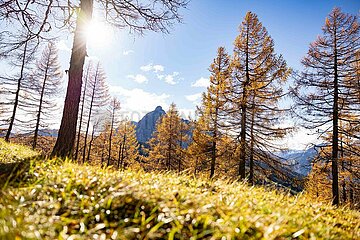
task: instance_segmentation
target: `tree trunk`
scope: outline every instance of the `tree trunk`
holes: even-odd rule
[[[49,66],[49,58],[48,60],[45,72],[44,80],[42,86],[40,99],[38,111],[37,116],[37,120],[35,128],[34,137],[33,141],[32,148],[35,149],[37,144],[38,134],[40,122],[42,106],[44,93],[46,84],[48,68]],[[50,54],[49,55],[50,57]]]
[[[239,174],[240,179],[245,179],[246,175],[246,170],[245,166],[246,160],[246,120],[247,102],[247,88],[250,81],[249,68],[249,52],[248,48],[249,42],[249,26],[247,26],[246,45],[246,55],[245,64],[246,77],[243,88],[243,96],[241,104],[241,122],[240,143],[240,151]]]
[[[85,136],[84,143],[82,159],[82,163],[86,162],[85,161],[86,150],[87,144],[87,138],[89,130],[91,119],[92,112],[93,106],[94,101],[95,93],[97,78],[97,73],[95,76],[94,83],[92,91],[90,106],[89,110],[89,114],[87,124]]]
[[[111,165],[110,164],[111,155],[112,141],[112,137],[113,129],[115,114],[115,106],[112,113],[112,118],[110,131],[109,142],[108,155],[107,166]]]
[[[82,104],[81,108],[79,124],[78,132],[77,136],[77,140],[75,154],[75,160],[79,159],[78,158],[78,156],[80,141],[81,132],[82,122],[83,114],[85,102],[85,96],[87,85],[89,72],[88,70],[87,75],[85,80],[85,84],[83,92]]]
[[[90,158],[92,145],[94,139],[95,129],[96,126],[94,124],[92,131],[91,138],[89,144],[89,148],[87,156],[87,160],[88,164],[90,162]]]
[[[51,155],[61,157],[70,157],[73,149],[76,135],[76,129],[79,106],[81,94],[83,67],[86,55],[86,49],[85,28],[92,18],[93,4],[93,0],[81,0],[80,6],[80,10],[77,17],[76,27],[74,37],[73,45],[70,62],[70,66],[68,74],[69,76],[67,91],[64,106],[62,119],[57,140]]]
[[[339,97],[338,80],[337,57],[337,49],[336,36],[336,32],[334,32],[334,85],[334,89],[333,112],[333,121],[332,150],[332,183],[333,205],[339,205],[339,196],[338,173],[338,158],[339,138],[338,130],[339,112],[338,105]]]
[[[10,137],[13,126],[15,119],[17,109],[19,102],[19,98],[21,86],[21,81],[23,80],[23,76],[24,72],[25,64],[27,50],[27,46],[28,42],[26,40],[24,47],[24,49],[22,57],[22,63],[20,73],[20,75],[17,82],[17,88],[15,96],[14,104],[12,114],[7,132],[5,137],[5,141],[9,142]]]
[[[250,141],[249,166],[249,182],[252,186],[254,183],[254,117],[255,119],[254,104],[253,107],[251,119],[250,137],[251,138]]]

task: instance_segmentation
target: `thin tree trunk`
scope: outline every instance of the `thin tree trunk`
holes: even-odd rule
[[[250,153],[249,160],[249,182],[252,186],[254,183],[254,120],[255,116],[254,103],[254,98],[253,101],[253,107],[251,119],[250,137]]]
[[[87,75],[85,79],[85,83],[83,93],[82,92],[83,96],[81,102],[82,102],[80,115],[79,126],[78,130],[76,146],[75,155],[75,160],[79,159],[78,158],[78,156],[80,141],[81,132],[82,122],[83,114],[84,110],[85,100],[85,96],[87,85],[89,75],[89,71],[88,69]]]
[[[12,114],[7,132],[5,137],[5,141],[9,142],[11,133],[15,119],[17,109],[19,102],[19,98],[21,86],[21,82],[23,79],[25,64],[27,50],[27,46],[28,42],[26,40],[24,47],[24,49],[22,57],[22,63],[20,71],[20,77],[18,78],[17,85],[17,91],[16,89],[14,104]]]
[[[112,137],[113,129],[115,114],[115,109],[114,107],[112,114],[111,128],[110,131],[109,141],[108,156],[107,166],[111,165],[110,164],[111,155],[112,141]]]
[[[125,125],[125,129],[123,139],[122,145],[122,149],[120,158],[121,162],[121,168],[124,169],[124,155],[126,144],[126,130],[127,132],[126,126],[126,122]]]
[[[95,94],[96,87],[97,81],[97,75],[98,73],[96,72],[94,80],[94,83],[92,91],[90,106],[89,110],[89,114],[87,124],[85,136],[84,143],[82,158],[82,163],[86,162],[85,161],[86,150],[87,144],[87,138],[89,130],[91,118],[92,113],[93,105]]]
[[[49,76],[47,76],[49,64],[49,57],[46,65],[45,73],[44,78],[44,80],[42,86],[40,99],[38,111],[37,115],[37,119],[35,129],[33,141],[32,148],[35,149],[37,145],[38,134],[40,122],[41,116],[42,107],[43,101],[43,97],[44,95],[47,78]],[[49,56],[51,55],[51,52],[49,52]]]
[[[79,106],[81,94],[83,67],[86,55],[86,47],[85,32],[84,30],[86,26],[90,21],[92,17],[93,5],[93,0],[81,0],[80,5],[80,11],[77,18],[72,51],[70,62],[68,86],[64,106],[62,118],[57,140],[52,152],[51,156],[67,157],[71,157],[72,151],[74,146],[76,134],[76,129]]]
[[[94,139],[95,129],[96,126],[94,124],[92,131],[91,138],[89,144],[89,148],[87,156],[87,160],[88,164],[90,162],[90,158],[92,145]]]

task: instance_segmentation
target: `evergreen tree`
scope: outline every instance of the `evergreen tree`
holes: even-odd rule
[[[7,126],[5,137],[5,141],[10,141],[10,137],[15,124],[16,120],[21,124],[22,120],[17,117],[17,113],[18,113],[21,106],[26,106],[27,104],[26,96],[32,93],[29,88],[29,78],[33,61],[37,48],[37,44],[34,42],[27,39],[28,34],[18,36],[18,37],[25,40],[14,50],[10,51],[12,56],[9,64],[15,69],[16,73],[11,76],[6,75],[6,73],[0,77],[1,84],[6,92],[4,92],[2,104],[6,107],[11,106],[10,116],[4,115],[4,117],[8,119],[3,120]]]
[[[85,112],[85,107],[86,101],[85,101],[87,90],[89,79],[90,78],[93,66],[91,65],[93,64],[90,60],[87,64],[83,78],[82,90],[81,99],[80,105],[81,105],[79,116],[78,127],[79,125],[78,129],[76,145],[74,157],[75,161],[76,159],[77,161],[79,152],[81,135],[83,124],[84,119],[83,119]]]
[[[221,129],[225,128],[225,116],[227,115],[225,110],[227,103],[226,95],[230,90],[231,80],[230,58],[223,47],[220,47],[217,52],[217,56],[211,65],[209,70],[211,74],[210,79],[210,85],[207,89],[207,93],[203,94],[202,105],[198,110],[199,119],[196,123],[193,134],[193,142],[188,150],[193,154],[195,159],[199,161],[202,157],[201,163],[205,163],[209,157],[210,159],[210,179],[215,175],[216,162],[219,155],[219,143],[222,133]]]
[[[32,89],[31,94],[28,95],[27,101],[24,106],[27,115],[32,115],[34,118],[30,120],[35,122],[34,129],[35,127],[32,145],[34,149],[36,148],[40,127],[43,128],[47,127],[50,122],[51,124],[57,109],[57,105],[54,99],[60,94],[63,74],[62,75],[61,67],[58,60],[58,51],[55,44],[53,42],[49,42],[45,48],[39,60],[36,65],[36,68],[30,77],[31,81],[31,85],[28,89]],[[33,123],[29,125],[33,128]]]
[[[230,98],[231,106],[229,110],[231,118],[230,123],[233,127],[233,132],[240,130],[239,137],[240,141],[239,146],[239,154],[240,154],[238,174],[242,180],[246,177],[246,160],[250,159],[250,172],[249,181],[253,184],[254,168],[254,160],[261,161],[267,160],[268,154],[261,153],[272,151],[276,146],[273,141],[284,136],[288,129],[279,127],[280,123],[280,118],[284,111],[278,107],[278,103],[283,96],[281,84],[285,82],[289,72],[285,62],[282,57],[275,54],[274,49],[274,43],[267,31],[259,21],[255,13],[248,12],[240,27],[240,33],[236,39],[234,45],[234,54],[232,64],[232,72],[233,76],[232,87],[232,92]]]
[[[137,165],[138,165],[139,157],[139,146],[138,142],[136,138],[135,125],[131,123],[131,122],[127,120],[122,120],[124,121],[121,121],[118,127],[116,137],[118,144],[118,150],[117,167],[120,169],[125,169],[130,166]]]
[[[347,124],[354,125],[358,124],[360,116],[359,107],[359,102],[356,101],[356,87],[358,74],[356,68],[357,54],[360,44],[360,35],[359,37],[360,26],[357,17],[348,14],[342,13],[339,8],[334,8],[326,19],[323,29],[323,35],[318,37],[315,42],[311,44],[307,55],[302,61],[305,70],[296,81],[296,87],[293,91],[297,105],[297,114],[304,122],[303,126],[309,129],[317,129],[319,136],[323,136],[325,141],[331,145],[331,155],[328,159],[331,163],[332,193],[333,204],[338,205],[340,201],[339,188],[339,183],[340,133],[349,138],[358,138],[355,131],[347,131],[341,126],[341,122],[347,122]],[[342,148],[347,151],[354,152],[354,147],[350,145]]]
[[[111,122],[110,120],[110,131],[108,135],[108,147],[107,166],[111,165],[110,164],[112,159],[113,159],[112,155],[112,146],[113,144],[112,139],[113,141],[114,128],[117,124],[117,116],[118,112],[120,109],[120,104],[119,100],[115,97],[113,97],[110,103],[109,110]]]
[[[83,150],[82,161],[84,164],[86,157],[87,143],[87,139],[89,132],[90,125],[92,118],[94,114],[98,114],[101,112],[102,108],[106,106],[108,102],[109,98],[108,89],[106,82],[106,78],[105,73],[99,62],[97,65],[88,79],[88,87],[85,93],[87,96],[89,102],[87,108],[88,113],[86,129],[84,137],[84,145]],[[88,148],[91,149],[91,144]]]
[[[157,169],[168,170],[176,170],[180,171],[186,169],[185,156],[184,145],[188,140],[188,136],[186,133],[188,130],[188,126],[180,117],[176,106],[173,102],[169,108],[166,114],[162,116],[156,126],[156,130],[153,137],[149,142],[150,148],[148,159],[149,164]]]

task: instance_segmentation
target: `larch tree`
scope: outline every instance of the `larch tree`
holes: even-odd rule
[[[176,170],[180,171],[185,169],[185,158],[184,143],[188,141],[188,135],[184,133],[188,130],[188,126],[180,117],[176,106],[173,102],[169,108],[166,114],[160,118],[156,126],[156,130],[153,136],[149,141],[150,149],[148,159],[148,164],[152,166],[152,168],[156,169],[169,170]]]
[[[210,79],[210,86],[207,88],[207,92],[203,95],[202,104],[198,109],[199,118],[195,125],[193,136],[193,142],[189,150],[193,152],[195,158],[198,160],[202,158],[202,162],[206,162],[208,157],[210,158],[210,165],[209,174],[211,179],[215,175],[216,162],[220,152],[219,149],[219,143],[222,137],[222,130],[224,130],[225,124],[225,118],[227,114],[226,110],[227,100],[225,96],[230,92],[231,83],[231,79],[230,56],[226,53],[225,48],[220,47],[217,52],[217,56],[214,60],[209,69],[211,74]]]
[[[360,42],[360,38],[359,33],[360,29],[358,17],[343,13],[339,8],[334,8],[326,19],[323,29],[323,34],[310,44],[309,50],[306,56],[302,61],[305,70],[296,80],[296,86],[293,91],[295,97],[297,109],[297,114],[303,121],[303,126],[309,129],[317,129],[319,137],[323,137],[324,144],[329,145],[331,149],[331,155],[328,160],[331,164],[332,194],[332,203],[337,206],[340,202],[339,187],[339,169],[340,147],[341,142],[340,137],[341,133],[350,138],[358,138],[354,132],[350,132],[341,126],[341,122],[354,125],[359,122],[360,115],[359,108],[359,103],[355,101],[357,92],[352,86],[356,85],[358,75],[355,63],[359,60],[356,57],[359,50]],[[353,151],[351,144],[343,150]]]
[[[262,161],[268,159],[268,154],[263,154],[276,148],[275,140],[284,136],[289,129],[280,127],[280,118],[284,111],[279,108],[278,103],[283,96],[281,84],[285,82],[290,72],[285,63],[281,55],[276,55],[274,49],[274,43],[266,29],[259,20],[256,14],[248,12],[240,27],[240,33],[234,43],[234,54],[232,62],[232,73],[233,77],[232,86],[232,92],[229,98],[231,105],[229,112],[231,119],[229,122],[233,127],[233,132],[241,131],[238,136],[239,140],[239,157],[238,174],[241,180],[246,178],[246,160],[249,159],[250,171],[249,178],[249,182],[253,184],[254,172],[254,160]]]
[[[32,146],[35,150],[36,147],[40,128],[46,128],[53,120],[57,109],[56,98],[60,94],[61,90],[62,78],[63,76],[60,64],[58,60],[58,50],[53,42],[49,42],[45,47],[40,58],[36,64],[36,68],[30,76],[29,89],[31,89],[31,93],[28,97],[28,102],[24,104],[27,115],[31,114],[34,118],[30,119],[35,123],[29,125],[34,129],[34,134]]]
[[[9,64],[14,68],[14,72],[10,75],[5,74],[0,76],[0,80],[4,88],[5,92],[3,97],[5,98],[2,102],[2,104],[11,108],[10,116],[8,118],[5,122],[7,128],[5,136],[5,140],[9,141],[16,120],[21,120],[16,117],[22,102],[24,106],[26,100],[23,96],[30,94],[29,89],[24,86],[29,86],[29,78],[32,68],[33,58],[36,52],[37,48],[37,44],[31,41],[24,40],[23,44],[18,46],[19,47],[11,51],[12,57]],[[20,36],[20,38],[26,39],[27,34],[24,36]]]
[[[107,166],[110,166],[111,162],[111,160],[113,160],[112,148],[113,146],[114,129],[117,125],[118,121],[118,112],[120,109],[120,104],[119,100],[115,97],[113,97],[110,103],[109,109],[110,121],[108,139],[108,151],[107,162]]]
[[[139,144],[136,137],[135,125],[128,120],[122,120],[119,125],[117,129],[116,135],[116,139],[118,146],[118,150],[117,165],[118,169],[125,169],[130,166],[139,165],[138,160],[139,162]]]
[[[81,99],[81,103],[80,101],[81,106],[79,114],[78,125],[78,130],[77,134],[75,151],[74,155],[74,159],[77,160],[78,160],[79,150],[80,146],[80,142],[83,125],[85,114],[85,106],[87,102],[86,101],[86,96],[89,79],[92,73],[93,68],[92,64],[94,64],[90,61],[88,61],[86,66],[84,75],[83,76],[83,81]]]
[[[87,90],[84,95],[87,95],[88,104],[87,109],[88,114],[87,118],[86,127],[84,138],[84,144],[82,158],[82,162],[84,163],[86,159],[87,142],[87,138],[89,133],[90,125],[94,114],[99,114],[108,103],[110,97],[108,91],[108,87],[106,83],[106,78],[105,73],[99,62],[98,62],[94,68],[91,75],[87,78],[88,84]],[[88,148],[91,149],[91,144]]]

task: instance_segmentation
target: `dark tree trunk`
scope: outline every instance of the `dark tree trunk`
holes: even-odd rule
[[[251,138],[250,141],[249,166],[249,182],[252,186],[254,183],[254,121],[255,117],[254,106],[253,104],[253,109],[251,119],[250,137]]]
[[[339,195],[338,172],[338,158],[339,138],[338,130],[339,112],[338,103],[339,99],[338,72],[337,61],[337,49],[336,36],[336,32],[334,32],[334,85],[334,89],[333,112],[333,123],[332,148],[332,183],[333,205],[339,205]]]
[[[18,78],[17,85],[17,91],[16,89],[14,104],[12,114],[7,132],[5,137],[5,141],[9,142],[11,133],[15,119],[17,109],[19,102],[19,98],[21,86],[21,83],[23,79],[25,65],[27,50],[27,46],[28,42],[25,42],[24,49],[22,57],[22,62],[19,79]]]
[[[249,26],[247,26],[246,45],[246,54],[245,65],[246,77],[243,88],[243,95],[241,105],[241,119],[240,146],[240,155],[239,170],[238,174],[239,174],[240,179],[245,179],[246,175],[246,170],[245,166],[246,160],[246,122],[247,100],[247,88],[250,81],[249,68],[249,52],[248,48],[249,42]]]
[[[44,93],[46,84],[48,68],[49,66],[49,60],[48,58],[47,66],[45,72],[44,80],[42,86],[40,99],[38,111],[37,115],[37,119],[35,128],[34,137],[33,141],[32,148],[35,149],[37,145],[38,134],[40,122],[42,107]]]
[[[61,157],[71,157],[76,135],[76,129],[79,106],[81,94],[83,67],[86,55],[86,43],[84,31],[86,26],[92,18],[93,4],[93,0],[81,0],[80,7],[80,12],[78,13],[71,57],[70,62],[68,86],[64,105],[63,114],[57,140],[51,155]]]

